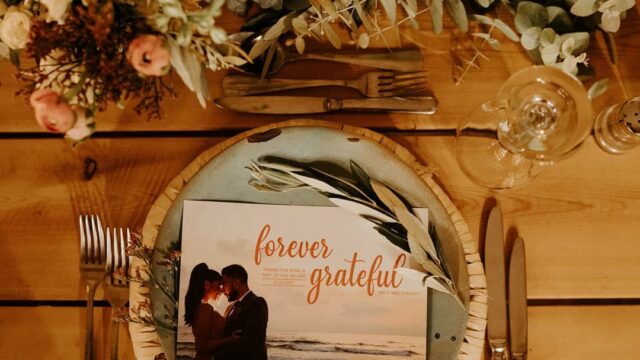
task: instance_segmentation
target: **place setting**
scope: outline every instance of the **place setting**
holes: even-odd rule
[[[604,39],[596,45],[607,47],[594,63],[614,66],[619,61],[614,35],[636,2],[583,0],[557,3],[438,0],[429,1],[283,0],[20,1],[0,2],[0,54],[15,66],[19,90],[42,132],[27,132],[28,141],[63,141],[77,153],[97,145],[111,150],[128,141],[131,157],[110,163],[109,155],[83,159],[93,170],[75,187],[97,186],[106,203],[115,202],[109,188],[114,175],[134,179],[138,160],[161,164],[150,185],[134,190],[142,194],[135,202],[105,207],[104,213],[74,214],[82,292],[83,359],[121,358],[127,350],[137,359],[277,360],[526,359],[537,355],[530,339],[530,284],[541,281],[527,269],[527,260],[541,252],[524,252],[539,240],[527,233],[544,222],[534,216],[549,216],[529,189],[566,164],[585,147],[596,147],[605,156],[629,154],[640,142],[640,98],[601,74],[591,62],[595,35]],[[229,112],[283,116],[254,129],[239,121],[232,129],[171,127],[171,131],[103,130],[100,119],[108,108],[130,109],[152,121],[165,121],[165,99],[195,96],[203,109],[178,108],[186,117],[216,106],[214,122],[229,116]],[[384,113],[438,120],[442,128],[404,130],[351,125],[354,113]],[[135,157],[136,148],[161,147],[159,139],[188,145],[190,162],[180,163],[177,152],[145,161]],[[482,91],[461,92],[468,80],[483,79],[486,63],[498,56],[517,59],[513,65],[505,61],[503,72]],[[115,211],[145,219],[139,224],[109,224],[102,221]],[[440,68],[429,66],[430,55],[451,67],[445,84]],[[94,317],[94,308],[108,307],[108,327]],[[520,230],[517,206],[534,208]],[[329,121],[316,119],[323,113],[336,113]],[[506,237],[503,213],[512,224]],[[211,82],[207,72],[219,72]],[[482,203],[496,205],[478,211]]]

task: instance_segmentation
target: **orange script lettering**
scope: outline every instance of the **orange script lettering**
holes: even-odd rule
[[[308,255],[312,258],[319,258],[317,257],[328,258],[334,250],[328,246],[324,238],[318,241],[293,241],[286,243],[282,236],[274,240],[268,238],[271,228],[269,224],[263,226],[257,239],[255,250],[254,259],[256,265],[260,264],[262,260],[262,254],[269,257],[273,256],[294,258],[296,257],[303,258]]]

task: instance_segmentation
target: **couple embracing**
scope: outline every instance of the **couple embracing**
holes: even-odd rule
[[[266,301],[252,292],[248,285],[248,274],[242,266],[236,264],[225,267],[221,273],[211,269],[204,263],[200,263],[192,270],[185,300],[185,312],[184,319],[187,326],[191,326],[195,338],[196,360],[263,360],[267,360],[266,337],[266,331],[268,318],[268,309]],[[230,303],[222,316],[209,302],[215,300],[224,292]]]

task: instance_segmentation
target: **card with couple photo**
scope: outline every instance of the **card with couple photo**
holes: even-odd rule
[[[418,280],[403,277],[396,269],[416,267],[410,255],[379,234],[368,221],[341,208],[328,207],[251,204],[208,201],[185,201],[183,214],[177,359],[248,360],[329,359],[335,360],[380,359],[425,359],[427,342],[427,291]]]

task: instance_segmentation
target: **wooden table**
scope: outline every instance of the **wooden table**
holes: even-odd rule
[[[385,114],[340,114],[305,116],[373,128],[409,149],[422,162],[436,167],[436,177],[464,215],[475,237],[481,238],[481,224],[485,221],[490,197],[501,203],[511,238],[518,232],[526,242],[529,298],[530,359],[637,359],[637,343],[640,338],[640,197],[640,149],[623,156],[609,156],[598,148],[590,137],[578,154],[546,170],[532,185],[520,190],[494,194],[471,183],[460,171],[454,157],[451,130],[471,108],[492,95],[513,72],[531,64],[520,46],[502,38],[502,51],[486,50],[489,61],[482,61],[480,70],[472,70],[462,85],[455,87],[451,78],[452,61],[448,51],[456,38],[448,33],[437,38],[428,31],[415,33],[414,39],[429,47],[423,51],[431,88],[441,103],[436,116]],[[85,289],[79,279],[77,215],[83,212],[101,212],[107,225],[140,228],[150,205],[171,179],[199,153],[235,133],[264,124],[289,119],[277,116],[255,116],[224,111],[211,106],[203,111],[193,96],[182,89],[180,101],[166,101],[167,120],[148,122],[128,109],[122,112],[114,108],[98,117],[98,133],[89,141],[75,148],[57,136],[46,134],[36,126],[31,109],[13,94],[19,86],[13,79],[11,65],[0,66],[0,138],[0,251],[3,267],[0,277],[0,359],[78,359],[82,357],[85,305]],[[629,14],[616,38],[620,60],[616,67],[609,63],[602,37],[597,36],[589,53],[600,78],[611,77],[610,91],[593,102],[595,111],[640,93],[640,74],[637,70],[637,60],[640,55],[640,11],[637,5]],[[363,70],[320,63],[307,63],[302,66],[288,66],[282,75],[340,77],[356,75]],[[108,324],[110,312],[107,302],[99,301],[95,312],[97,349],[101,358],[108,358]],[[90,181],[83,178],[84,161],[89,157],[97,161],[97,173]],[[222,74],[210,74],[210,86],[214,96],[220,94],[219,82]],[[134,358],[130,345],[122,345],[121,359]],[[225,16],[227,29],[237,28],[240,20]],[[121,344],[129,344],[127,331],[121,331]],[[304,71],[314,65],[314,75]]]

